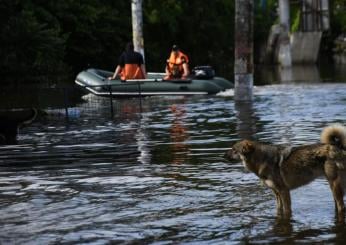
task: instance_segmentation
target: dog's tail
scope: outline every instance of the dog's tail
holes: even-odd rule
[[[346,150],[346,127],[345,127],[340,124],[334,124],[323,129],[322,133],[321,134],[321,143],[325,144],[329,144],[334,145],[341,149]]]

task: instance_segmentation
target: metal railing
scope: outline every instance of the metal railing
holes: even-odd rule
[[[85,112],[91,111],[95,112],[102,108],[103,111],[108,111],[111,119],[116,115],[117,109],[119,110],[119,104],[124,103],[128,103],[139,108],[136,112],[142,113],[142,92],[141,83],[139,82],[132,81],[131,86],[137,86],[137,95],[131,100],[124,100],[123,98],[119,98],[119,94],[114,94],[114,87],[122,85],[102,85],[101,91],[99,85],[97,86],[52,87],[48,88],[36,87],[28,87],[19,89],[7,88],[2,88],[0,91],[0,111],[12,110],[22,108],[36,108],[43,111],[49,112],[52,114],[65,117],[67,120],[74,116],[74,109],[77,108]]]
[[[329,7],[329,0],[303,0],[305,1],[301,1],[301,12],[302,10],[301,16],[302,14],[301,23],[301,31],[305,32],[320,31],[325,31],[329,30],[330,26]]]

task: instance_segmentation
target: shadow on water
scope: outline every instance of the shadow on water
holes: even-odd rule
[[[317,229],[309,228],[301,230],[296,227],[300,225],[296,221],[280,220],[274,220],[272,225],[272,229],[266,233],[255,238],[255,240],[249,239],[244,239],[249,242],[270,243],[296,244],[303,243],[319,243],[322,241],[328,241],[328,243],[339,244],[343,244],[346,238],[345,232],[346,228],[345,224],[338,224],[336,220],[334,225],[329,228],[323,228]]]
[[[276,219],[274,198],[271,191],[259,184],[258,179],[243,168],[240,162],[228,162],[222,157],[231,144],[242,138],[251,138],[256,140],[297,145],[317,142],[322,128],[331,123],[346,123],[346,83],[335,83],[287,82],[255,87],[253,103],[234,103],[231,90],[216,96],[170,97],[149,97],[143,99],[143,114],[139,109],[137,99],[114,99],[114,119],[109,116],[109,100],[87,95],[73,105],[70,119],[66,121],[61,111],[54,108],[47,108],[48,115],[21,130],[18,139],[19,145],[0,146],[0,244],[61,244],[88,243],[97,244],[120,243],[164,244],[179,243],[210,244],[245,243],[276,243],[289,244],[312,243],[342,243],[346,237],[346,226],[335,221],[334,204],[328,185],[323,178],[292,192],[293,219],[289,221]]]

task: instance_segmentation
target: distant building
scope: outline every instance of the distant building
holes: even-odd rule
[[[280,23],[272,26],[267,44],[266,53],[264,59],[267,63],[277,63],[284,67],[289,67],[296,64],[313,64],[317,62],[321,39],[323,32],[328,31],[330,27],[329,0],[279,0],[279,6],[278,10],[280,19]],[[290,20],[290,5],[299,5],[300,12],[298,29],[293,33],[290,29],[291,25]]]
[[[305,32],[326,31],[330,29],[329,3],[329,0],[302,0],[301,2],[300,0],[301,8],[301,14],[300,31]]]

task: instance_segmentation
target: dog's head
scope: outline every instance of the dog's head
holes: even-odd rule
[[[229,160],[242,160],[247,156],[253,152],[255,148],[255,146],[253,142],[249,140],[243,140],[241,141],[236,143],[225,153],[224,157]]]

